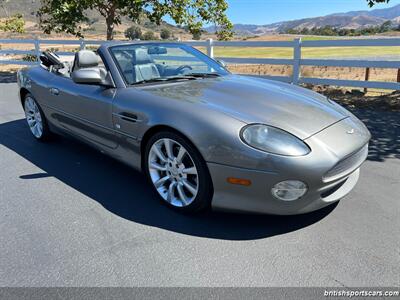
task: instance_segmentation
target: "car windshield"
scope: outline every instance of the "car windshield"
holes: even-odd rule
[[[163,82],[171,80],[188,80],[205,77],[216,77],[225,75],[229,73],[225,68],[215,61],[194,48],[183,44],[155,43],[150,44],[131,44],[115,46],[110,48],[111,53],[115,60],[127,84],[132,85],[153,82]]]

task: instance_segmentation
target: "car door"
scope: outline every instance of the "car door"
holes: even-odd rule
[[[101,147],[113,148],[117,147],[113,130],[112,111],[112,106],[115,93],[115,89],[98,85],[82,84],[77,84],[70,78],[61,76],[57,76],[49,89],[51,96],[50,102],[53,110],[52,117],[57,124],[69,132],[89,142],[94,143]]]

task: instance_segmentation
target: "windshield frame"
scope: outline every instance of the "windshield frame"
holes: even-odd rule
[[[204,63],[211,66],[214,64],[224,72],[215,72],[220,76],[226,76],[232,74],[226,67],[222,66],[219,62],[212,58],[208,56],[199,50],[189,45],[184,43],[170,42],[138,42],[136,43],[122,43],[114,45],[108,47],[108,52],[118,70],[120,76],[124,82],[127,87],[131,87],[144,85],[151,84],[162,84],[171,83],[171,80],[152,82],[134,83],[129,83],[126,78],[117,59],[114,54],[113,49],[122,47],[133,46],[164,46],[168,48],[168,46],[172,46],[182,48],[186,51],[194,56]],[[199,74],[204,74],[202,73],[196,73]]]

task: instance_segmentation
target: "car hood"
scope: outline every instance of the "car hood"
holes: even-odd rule
[[[331,125],[347,117],[346,111],[330,103],[326,97],[306,89],[295,86],[274,81],[245,76],[229,75],[221,77],[180,82],[178,83],[144,87],[143,90],[161,97],[188,102],[195,104],[200,104],[229,115],[245,123],[261,123],[280,128],[293,134],[300,138],[305,139]]]

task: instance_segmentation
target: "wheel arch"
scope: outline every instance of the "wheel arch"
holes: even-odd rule
[[[24,100],[27,94],[30,94],[30,92],[27,88],[23,87],[21,87],[19,92],[20,96],[20,100],[22,107],[24,104]]]

